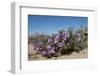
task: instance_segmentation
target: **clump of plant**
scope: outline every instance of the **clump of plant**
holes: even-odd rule
[[[87,48],[88,43],[87,45],[88,38],[87,27],[81,27],[77,29],[75,30],[74,30],[71,28],[67,29],[67,31],[63,30],[58,31],[58,33],[50,35],[39,34],[29,38],[29,44],[31,41],[34,47],[34,49],[37,53],[38,54],[39,54],[43,56],[48,58],[61,56],[62,55],[69,55],[73,52],[77,52],[81,51],[86,48]]]

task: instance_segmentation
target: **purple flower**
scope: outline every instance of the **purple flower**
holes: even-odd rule
[[[74,36],[76,37],[80,37],[81,36],[79,32],[74,32]]]
[[[52,50],[48,50],[48,54],[54,54],[55,52],[55,50],[51,49]]]
[[[58,47],[60,47],[64,46],[64,43],[58,43]]]
[[[55,38],[58,39],[60,38],[60,35],[58,34],[56,34]]]
[[[56,37],[54,40],[54,43],[57,43],[58,41],[58,39]]]
[[[54,43],[57,43],[60,38],[60,36],[61,35],[57,34],[52,38],[54,39]]]
[[[39,49],[39,47],[36,47],[37,52]]]
[[[51,50],[52,46],[51,48],[51,45],[48,45],[47,48],[47,50]]]
[[[63,31],[62,36],[65,36],[66,34],[66,32],[64,32]]]
[[[55,50],[55,47],[53,45],[52,49]]]
[[[33,50],[37,50],[35,51],[39,50],[39,46],[37,44],[33,44]]]
[[[45,56],[48,55],[47,51],[45,50],[46,51],[41,51],[41,55]]]
[[[65,40],[67,39],[66,36],[62,36],[62,39]]]
[[[48,42],[53,42],[53,40],[54,39],[50,38],[49,37]]]
[[[66,33],[66,37],[69,37],[69,35],[70,34]]]
[[[62,35],[62,39],[65,40],[69,37],[69,34],[67,32],[63,32]]]

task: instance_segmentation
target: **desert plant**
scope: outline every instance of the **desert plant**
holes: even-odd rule
[[[83,49],[87,48],[88,35],[87,31],[87,27],[81,27],[75,30],[71,28],[67,29],[67,31],[63,30],[58,31],[58,33],[50,35],[40,34],[35,34],[34,36],[30,37],[29,38],[29,43],[31,43],[35,46],[35,50],[36,50],[38,54],[40,54],[45,57],[51,58],[52,57],[56,57],[67,54],[68,55],[72,53],[73,51],[76,52],[82,51]]]

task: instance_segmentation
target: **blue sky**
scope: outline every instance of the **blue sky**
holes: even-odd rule
[[[67,28],[71,27],[77,29],[75,28],[80,28],[78,27],[83,26],[84,27],[88,25],[88,17],[82,17],[68,16],[53,16],[39,15],[28,15],[28,31],[29,35],[32,35],[37,32],[39,33],[43,33],[48,34],[57,33],[57,31],[62,30],[62,29],[67,30]]]

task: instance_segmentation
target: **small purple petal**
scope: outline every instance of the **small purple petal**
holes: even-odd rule
[[[58,34],[56,34],[55,38],[58,39],[60,38],[60,35]]]
[[[58,43],[58,46],[61,47],[65,44],[63,43]]]
[[[49,37],[48,42],[53,42],[53,40],[54,39],[50,38]]]
[[[57,43],[58,41],[59,40],[55,38],[54,41],[54,43]]]
[[[51,45],[48,45],[47,48],[49,50],[52,48]]]
[[[55,52],[55,50],[51,49],[52,50],[48,50],[49,55],[50,54],[54,54]]]
[[[43,51],[42,50],[41,55],[45,56],[48,55],[47,51]]]

